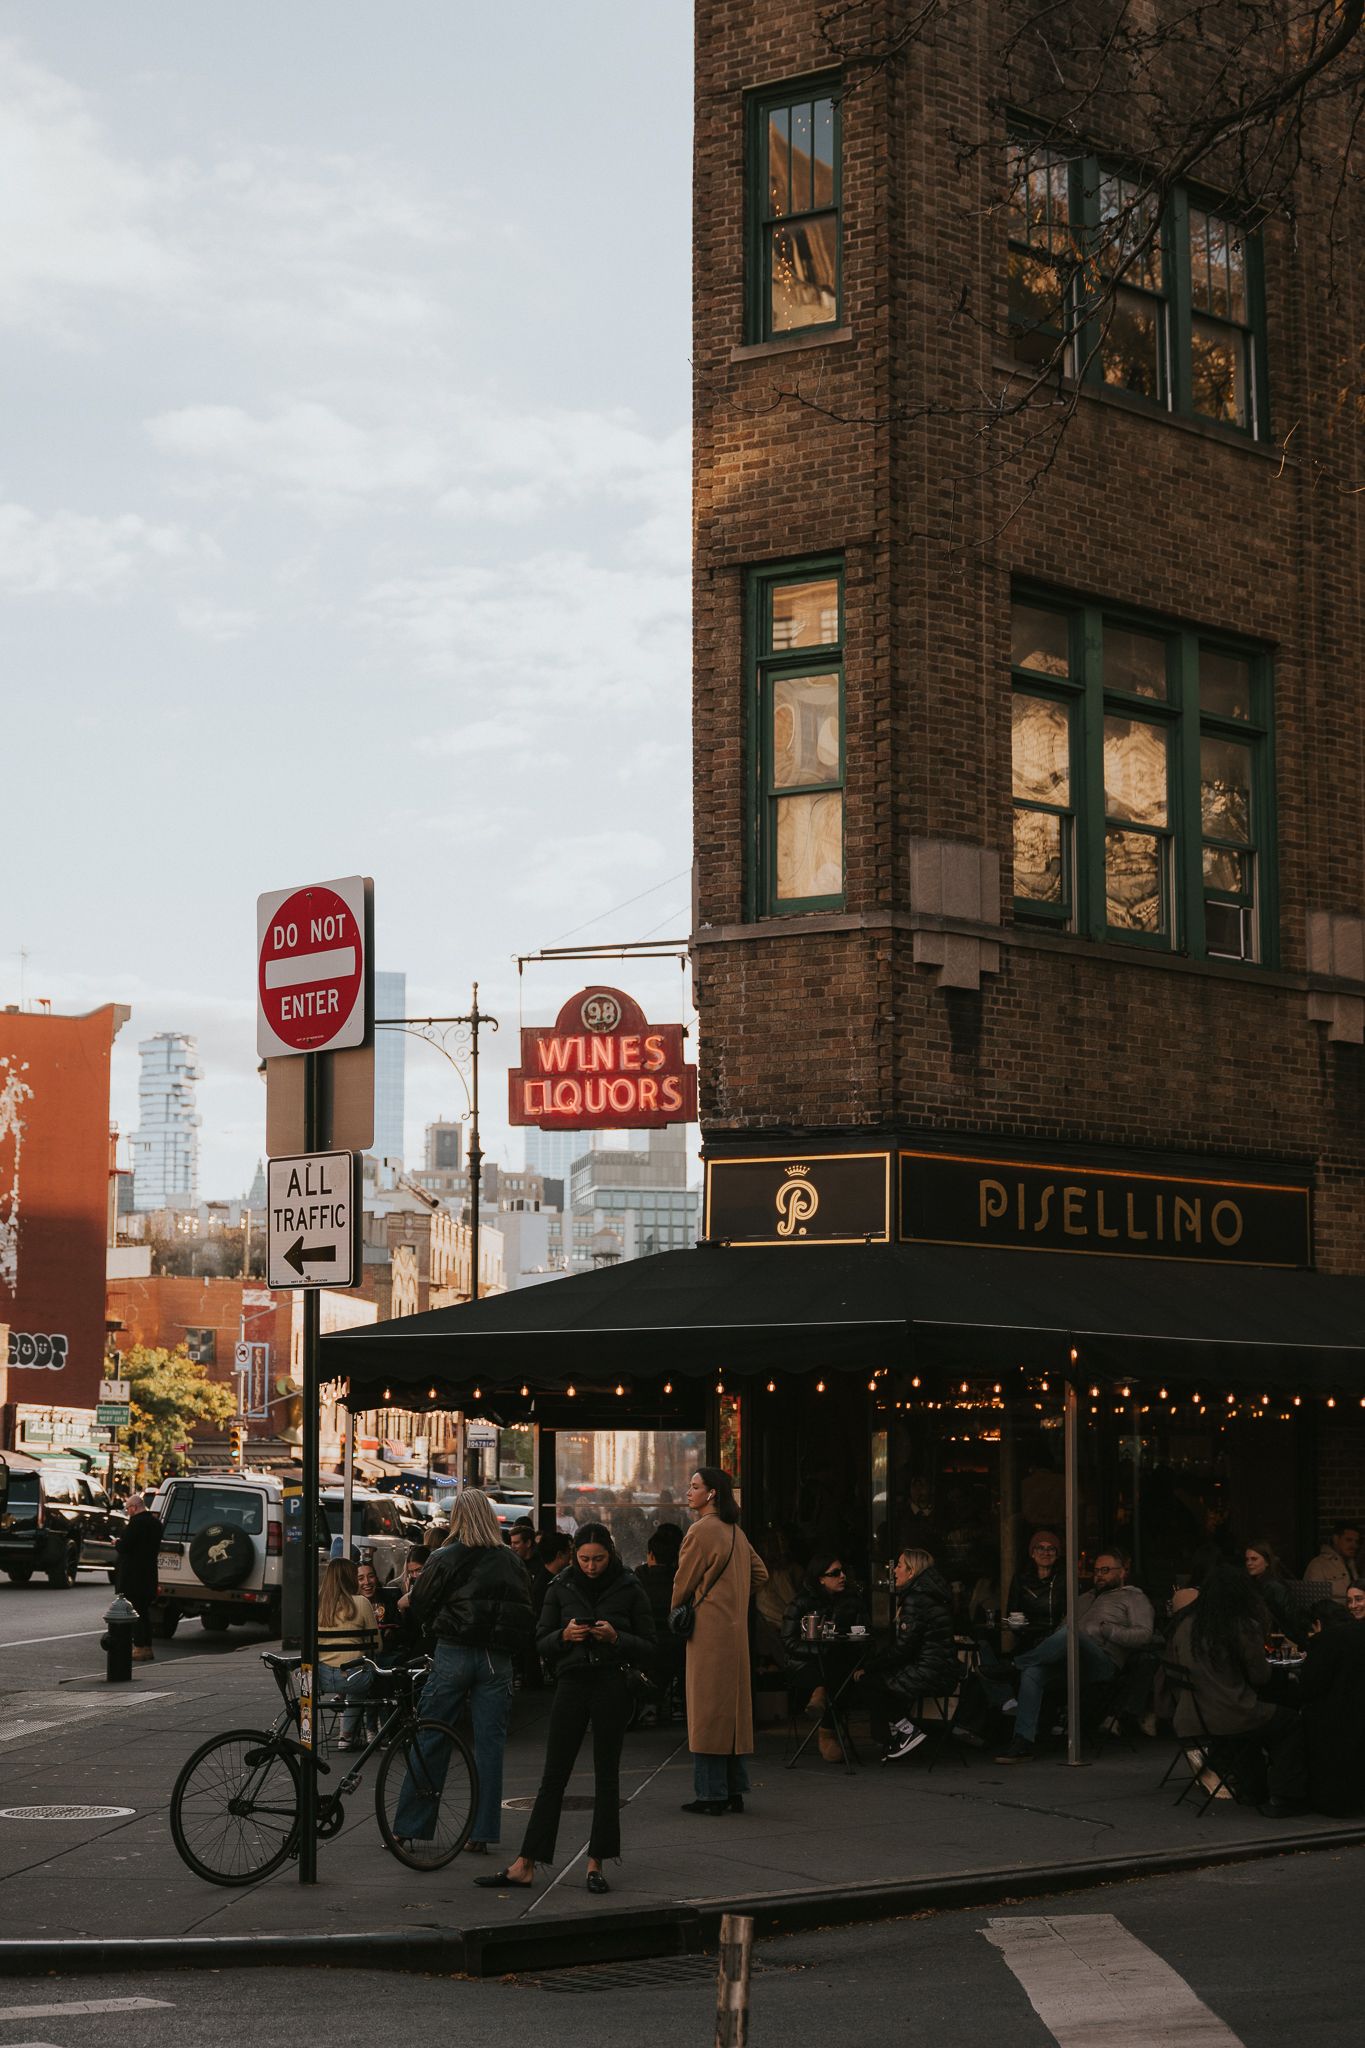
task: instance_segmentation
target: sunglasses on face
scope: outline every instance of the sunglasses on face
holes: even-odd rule
[[[825,1578],[842,1578],[847,1576],[845,1569],[841,1566],[834,1566],[827,1569],[821,1576]]]

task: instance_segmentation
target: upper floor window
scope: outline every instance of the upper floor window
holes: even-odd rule
[[[1007,145],[1010,337],[1015,357],[1036,367],[1056,367],[1075,379],[1119,389],[1162,409],[1224,422],[1258,436],[1266,431],[1262,250],[1259,236],[1181,187],[1174,188],[1163,211],[1141,177],[1053,143],[1016,136]]]
[[[748,339],[760,342],[811,327],[838,325],[841,313],[840,172],[840,103],[834,83],[828,82],[754,96],[749,105],[748,162]]]
[[[1269,663],[1264,655],[1201,633],[1106,609],[1020,597],[1012,611],[1012,741],[1015,919],[1188,954],[1254,961],[1266,958],[1274,930],[1270,819],[1272,793]]]
[[[843,582],[841,562],[829,560],[752,574],[750,585],[750,643],[753,650],[749,717],[752,805],[750,906],[758,916],[842,907],[844,895],[844,799]]]

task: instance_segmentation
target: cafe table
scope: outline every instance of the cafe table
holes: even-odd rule
[[[874,1651],[875,1637],[869,1628],[861,1634],[819,1633],[808,1643],[819,1676],[818,1683],[824,1690],[826,1704],[786,1765],[786,1769],[794,1769],[818,1732],[827,1713],[840,1748],[846,1774],[854,1775],[860,1760],[849,1729],[842,1697]]]

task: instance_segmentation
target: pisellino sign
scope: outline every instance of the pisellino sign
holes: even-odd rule
[[[509,1123],[567,1131],[606,1128],[643,1129],[694,1121],[697,1113],[696,1067],[685,1062],[682,1025],[650,1025],[637,1002],[616,989],[591,986],[566,1001],[552,1028],[528,1027],[521,1031],[521,1066],[509,1074]]]
[[[1304,1186],[1153,1173],[902,1150],[900,1157],[901,1238],[905,1240],[1301,1268],[1311,1264],[1310,1194]]]

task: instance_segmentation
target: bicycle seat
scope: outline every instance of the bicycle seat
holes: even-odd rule
[[[293,1670],[298,1668],[301,1663],[301,1653],[281,1653],[265,1651],[261,1653],[261,1662],[273,1670]]]

